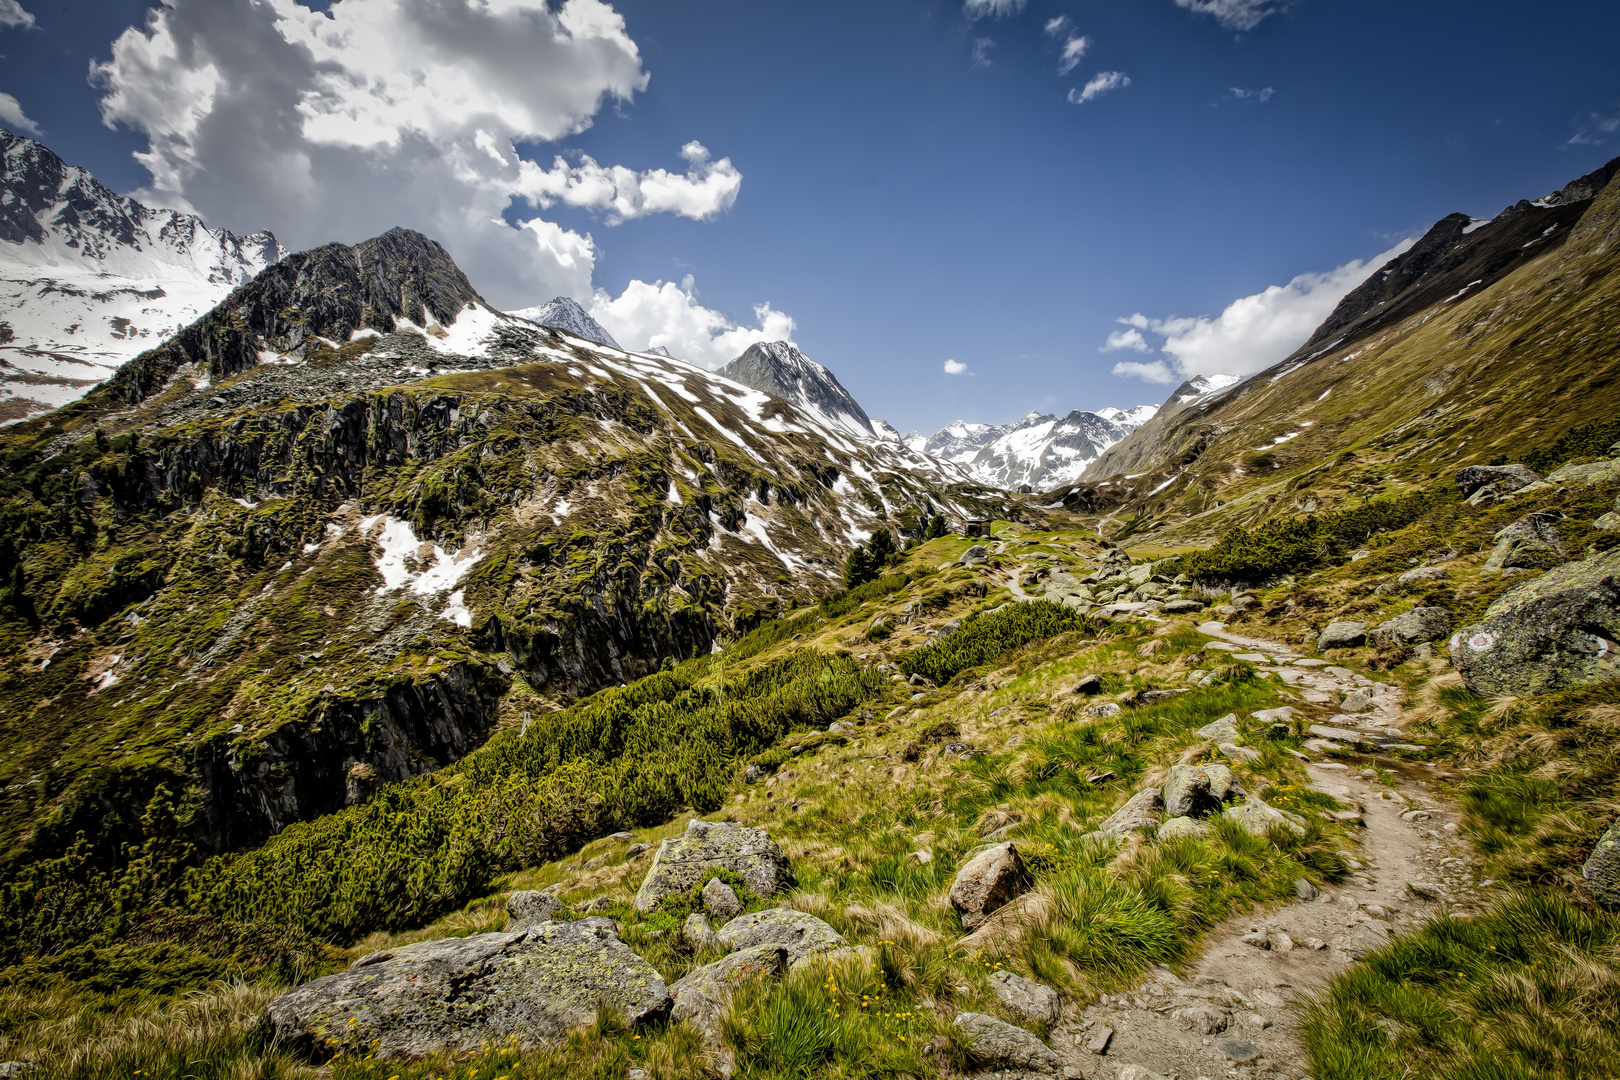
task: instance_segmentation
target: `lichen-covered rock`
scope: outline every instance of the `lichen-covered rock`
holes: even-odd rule
[[[1368,634],[1367,638],[1370,644],[1382,648],[1402,647],[1438,640],[1447,636],[1452,629],[1452,616],[1446,608],[1432,607],[1415,608],[1382,623]]]
[[[965,566],[982,565],[989,562],[989,550],[983,545],[972,545],[960,556],[958,562]]]
[[[1398,576],[1397,581],[1401,584],[1409,584],[1418,582],[1448,580],[1451,576],[1449,571],[1442,567],[1421,566],[1405,572]]]
[[[994,1068],[1014,1068],[1048,1074],[1057,1073],[1062,1067],[1061,1059],[1050,1047],[1028,1031],[982,1013],[964,1012],[956,1016],[954,1024],[968,1039],[970,1057],[979,1064]]]
[[[1600,838],[1581,870],[1593,897],[1599,904],[1611,909],[1620,909],[1620,823],[1611,826]]]
[[[734,891],[718,878],[711,878],[702,890],[701,897],[707,912],[718,920],[730,920],[743,913],[744,907]]]
[[[1486,485],[1499,484],[1509,491],[1516,490],[1541,480],[1540,476],[1523,464],[1516,463],[1499,466],[1470,466],[1459,470],[1455,477],[1460,493],[1467,498]]]
[[[691,951],[696,952],[714,945],[715,934],[707,918],[701,914],[695,913],[688,916],[683,925],[680,934],[681,939]]]
[[[1124,836],[1159,823],[1163,800],[1160,790],[1156,788],[1148,788],[1131,797],[1121,808],[1102,822],[1097,831],[1112,836]]]
[[[1580,483],[1588,485],[1595,485],[1609,483],[1620,479],[1620,461],[1605,460],[1595,462],[1576,464],[1568,464],[1550,474],[1546,480],[1556,484],[1565,484]]]
[[[1488,608],[1481,623],[1463,629],[1450,639],[1450,659],[1470,690],[1487,698],[1508,694],[1535,694],[1620,676],[1620,550],[1615,549],[1588,560],[1567,563],[1505,593]]]
[[[1001,1005],[1026,1022],[1056,1024],[1060,1018],[1059,996],[1053,988],[1010,971],[998,970],[991,975],[989,980],[991,988]]]
[[[1324,650],[1336,648],[1354,647],[1365,643],[1367,627],[1366,623],[1357,621],[1343,620],[1330,623],[1319,635],[1316,642],[1317,650]]]
[[[716,931],[715,944],[729,952],[764,945],[780,946],[787,951],[787,962],[791,965],[817,953],[847,945],[846,939],[827,923],[809,914],[786,908],[772,908],[744,915],[730,921]]]
[[[508,921],[504,931],[511,932],[528,928],[551,920],[565,905],[555,896],[549,893],[532,890],[513,892],[509,897],[506,905]]]
[[[671,997],[659,972],[620,941],[611,919],[587,918],[571,922],[546,922],[524,931],[425,941],[364,956],[345,971],[309,982],[274,999],[265,1012],[265,1022],[279,1042],[316,1061],[340,1051],[374,1054],[378,1060],[416,1059],[439,1051],[471,1051],[486,1043],[532,1047],[593,1021],[599,1006],[608,1007],[633,1026],[668,1016]]]
[[[670,1019],[674,1022],[690,1022],[711,1042],[718,1041],[720,1034],[720,1020],[729,1004],[732,990],[743,981],[779,975],[788,963],[788,951],[780,945],[758,945],[732,953],[718,961],[693,970],[669,988],[673,1006]]]
[[[1545,512],[1525,516],[1495,533],[1496,544],[1482,569],[1487,572],[1508,569],[1545,569],[1559,565],[1568,559],[1554,516]]]
[[[1210,739],[1220,742],[1237,742],[1242,738],[1237,725],[1237,719],[1235,713],[1220,718],[1205,725],[1198,729],[1196,733],[1201,738]]]
[[[1200,838],[1208,835],[1214,830],[1208,823],[1184,816],[1168,819],[1158,827],[1157,838],[1163,840],[1182,838]]]
[[[737,873],[751,891],[764,898],[798,883],[783,852],[764,830],[743,827],[730,823],[716,823],[693,819],[682,837],[665,839],[660,844],[634,902],[638,911],[649,911],[664,898],[688,893],[720,868]]]
[[[1265,836],[1273,825],[1302,836],[1307,832],[1296,816],[1277,809],[1256,798],[1249,798],[1245,803],[1228,807],[1223,815],[1235,821],[1252,835]]]
[[[949,892],[950,901],[957,912],[965,929],[971,932],[979,927],[997,910],[1030,888],[1031,879],[1014,843],[1007,842],[993,845],[979,852],[960,869]]]
[[[1172,818],[1199,815],[1218,810],[1227,797],[1242,791],[1229,767],[1217,763],[1210,762],[1196,765],[1177,765],[1170,768],[1163,789],[1164,812]]]

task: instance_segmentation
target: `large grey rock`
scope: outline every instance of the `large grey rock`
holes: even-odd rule
[[[786,908],[772,908],[744,915],[730,921],[716,931],[715,944],[729,952],[765,945],[780,946],[786,950],[788,963],[792,965],[817,953],[847,945],[846,939],[827,923],[809,914]]]
[[[713,946],[715,934],[707,918],[701,914],[695,913],[688,916],[683,925],[680,935],[682,940],[692,952],[696,952]]]
[[[1060,1018],[1060,1005],[1058,993],[1051,987],[1006,970],[999,970],[990,975],[991,988],[1001,1005],[1025,1022],[1056,1024]]]
[[[1557,484],[1580,483],[1590,485],[1609,483],[1620,479],[1620,461],[1606,460],[1588,463],[1566,465],[1548,475],[1547,480]]]
[[[504,930],[509,933],[550,921],[565,905],[555,896],[549,893],[532,890],[513,892],[508,898],[507,904],[508,922]]]
[[[1031,886],[1031,879],[1015,845],[1011,841],[990,846],[974,855],[958,872],[949,893],[949,898],[965,929],[974,931],[997,910],[1026,891]]]
[[[1170,768],[1163,789],[1164,813],[1171,817],[1198,816],[1218,810],[1226,798],[1242,791],[1228,766],[1212,762],[1195,765],[1177,765]]]
[[[1161,840],[1184,838],[1201,838],[1213,832],[1213,828],[1208,823],[1184,816],[1169,819],[1159,826],[1156,837]]]
[[[1368,642],[1376,647],[1387,648],[1408,646],[1437,640],[1446,637],[1452,629],[1452,617],[1447,609],[1439,607],[1417,607],[1382,623],[1367,635]]]
[[[715,823],[694,819],[688,825],[683,837],[666,839],[661,842],[634,902],[638,911],[649,911],[666,897],[688,893],[720,868],[737,873],[751,891],[764,898],[798,883],[783,852],[764,830],[741,827],[731,823]]]
[[[1466,498],[1484,486],[1491,484],[1498,484],[1508,491],[1516,490],[1542,479],[1539,475],[1522,464],[1510,464],[1499,466],[1470,466],[1459,470],[1455,478],[1462,496]]]
[[[1496,545],[1482,568],[1486,572],[1506,569],[1546,569],[1559,565],[1569,559],[1554,519],[1550,514],[1531,514],[1507,526],[1495,534]]]
[[[1421,566],[1400,574],[1396,581],[1402,584],[1409,584],[1418,582],[1448,580],[1451,576],[1448,570],[1442,567]]]
[[[993,1068],[1013,1068],[1048,1074],[1057,1073],[1062,1067],[1062,1061],[1054,1051],[1037,1037],[1026,1030],[981,1013],[963,1012],[956,1016],[954,1024],[966,1037],[969,1044],[969,1055],[976,1063]]]
[[[988,549],[983,545],[972,545],[959,557],[958,562],[963,565],[968,566],[988,564],[990,555]]]
[[[1203,601],[1190,598],[1181,598],[1169,601],[1164,606],[1163,611],[1167,614],[1188,614],[1201,611],[1207,606]]]
[[[513,1038],[519,1047],[532,1048],[593,1020],[600,1005],[616,1012],[633,1025],[667,1017],[672,998],[657,971],[619,940],[612,920],[587,917],[573,922],[545,922],[529,930],[426,941],[363,956],[345,971],[309,982],[274,999],[265,1012],[265,1023],[280,1043],[312,1059],[323,1060],[339,1051],[374,1054],[379,1060],[415,1059],[441,1051],[471,1051],[486,1043],[504,1045]]]
[[[670,1019],[674,1022],[690,1022],[711,1042],[717,1042],[720,1036],[720,1021],[730,1001],[732,990],[739,984],[752,979],[776,976],[786,969],[789,953],[781,945],[759,945],[735,952],[711,964],[693,970],[669,988],[673,1006]]]
[[[1481,623],[1463,629],[1450,639],[1450,658],[1470,690],[1483,696],[1535,694],[1620,676],[1620,551],[1619,547],[1588,560],[1567,563],[1505,593],[1488,608]]]
[[[744,907],[733,890],[718,878],[711,878],[702,890],[701,897],[705,907],[709,914],[717,919],[724,920],[732,919],[742,914]]]
[[[1237,726],[1237,719],[1234,712],[1211,722],[1198,729],[1196,733],[1201,738],[1210,739],[1220,742],[1238,742],[1241,738],[1241,734]]]
[[[1183,1026],[1200,1035],[1214,1035],[1226,1030],[1230,1020],[1230,1014],[1226,1011],[1210,1005],[1193,1005],[1175,1010],[1172,1014]]]
[[[1365,643],[1367,626],[1364,622],[1346,620],[1331,622],[1319,635],[1316,642],[1317,650],[1325,650],[1335,648],[1355,647]]]
[[[1306,831],[1294,815],[1285,813],[1256,798],[1249,798],[1245,803],[1226,808],[1224,815],[1237,823],[1252,835],[1265,836],[1271,827],[1278,826],[1302,837]]]
[[[1611,909],[1620,909],[1620,823],[1611,826],[1599,839],[1587,861],[1583,864],[1582,874],[1594,899],[1600,904]]]
[[[1164,804],[1160,789],[1148,788],[1131,797],[1121,808],[1098,825],[1098,831],[1113,836],[1124,836],[1150,826],[1156,826],[1161,818],[1159,811]]]

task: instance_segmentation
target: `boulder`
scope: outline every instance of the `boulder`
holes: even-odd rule
[[[1363,621],[1332,621],[1319,635],[1316,642],[1317,650],[1322,651],[1335,648],[1355,647],[1365,643],[1367,626]]]
[[[1096,718],[1104,718],[1118,714],[1121,710],[1121,706],[1113,702],[1103,702],[1088,707],[1087,715]]]
[[[1467,497],[1488,484],[1502,484],[1509,492],[1543,479],[1523,464],[1509,464],[1498,466],[1471,466],[1460,469],[1454,478],[1463,497]]]
[[[1417,607],[1382,623],[1367,635],[1368,642],[1376,647],[1383,648],[1403,647],[1437,640],[1446,637],[1452,629],[1452,617],[1447,609],[1439,607]]]
[[[730,920],[742,914],[744,907],[734,891],[718,878],[711,878],[700,893],[705,908],[711,916],[721,920]]]
[[[313,1060],[325,1060],[337,1052],[370,1053],[380,1060],[414,1060],[440,1051],[462,1052],[515,1039],[519,1048],[531,1048],[593,1021],[600,1006],[618,1013],[627,1024],[638,1025],[667,1017],[672,1003],[664,982],[654,968],[619,940],[613,921],[601,917],[567,922],[544,922],[528,930],[424,941],[363,956],[343,972],[309,982],[274,999],[266,1009],[263,1022],[278,1042]]]
[[[957,559],[960,564],[966,566],[983,565],[988,563],[990,556],[988,549],[983,545],[972,545]]]
[[[694,913],[686,919],[680,933],[681,939],[691,951],[697,952],[714,946],[714,932],[707,918],[701,914]]]
[[[846,939],[827,923],[809,914],[786,908],[772,908],[741,916],[728,922],[715,933],[715,945],[729,952],[765,945],[780,946],[786,950],[788,964],[793,965],[820,952],[848,945]]]
[[[1167,1080],[1163,1075],[1136,1064],[1125,1064],[1120,1066],[1114,1080]]]
[[[1400,584],[1409,584],[1419,582],[1449,580],[1451,576],[1447,569],[1440,567],[1419,566],[1400,575],[1397,580]]]
[[[1561,537],[1553,516],[1544,512],[1526,516],[1495,533],[1496,545],[1482,568],[1486,572],[1506,569],[1547,569],[1568,561],[1568,555],[1562,544]]]
[[[1225,1030],[1230,1022],[1230,1013],[1210,1005],[1196,1005],[1174,1010],[1172,1014],[1182,1025],[1197,1034],[1204,1035],[1215,1035]]]
[[[1271,709],[1254,711],[1250,715],[1254,718],[1264,723],[1286,723],[1292,720],[1296,713],[1295,709],[1289,706],[1283,706]],[[1298,666],[1305,666],[1309,664],[1321,664],[1323,661],[1300,661]]]
[[[1062,1061],[1050,1047],[1028,1031],[981,1013],[963,1012],[956,1016],[954,1023],[967,1039],[969,1056],[977,1063],[992,1068],[1012,1068],[1053,1075],[1062,1068]]]
[[[1091,696],[1102,692],[1103,686],[1101,676],[1093,673],[1083,676],[1074,687],[1074,693]]]
[[[991,975],[989,981],[993,992],[1002,1006],[1025,1022],[1056,1024],[1060,1018],[1059,996],[1052,987],[1006,970],[998,970]]]
[[[1226,798],[1241,791],[1231,770],[1226,765],[1211,762],[1197,765],[1177,765],[1170,768],[1163,789],[1164,812],[1172,818],[1210,813],[1219,810]]]
[[[1156,788],[1149,788],[1139,792],[1130,799],[1117,811],[1102,822],[1098,827],[1098,831],[1111,836],[1124,836],[1150,826],[1156,826],[1160,820],[1159,810],[1164,806],[1161,791]]]
[[[1230,761],[1237,762],[1251,763],[1261,760],[1262,756],[1260,752],[1252,748],[1229,742],[1219,743],[1218,749],[1221,755]]]
[[[513,892],[508,898],[507,905],[508,922],[504,930],[509,933],[553,920],[554,915],[565,907],[561,900],[549,893],[532,890]]]
[[[1184,816],[1169,819],[1159,826],[1157,834],[1158,839],[1163,840],[1182,838],[1201,838],[1210,834],[1214,830],[1208,823]]]
[[[1620,531],[1620,512],[1610,511],[1598,517],[1593,523],[1594,528],[1604,531]]]
[[[764,898],[798,883],[783,852],[764,830],[742,827],[729,823],[714,823],[695,819],[689,822],[684,836],[661,841],[634,902],[637,911],[649,911],[666,897],[690,893],[692,889],[719,869],[729,870],[737,874],[751,891]]]
[[[979,927],[997,910],[1030,888],[1031,880],[1015,845],[1009,841],[987,847],[976,854],[959,870],[949,892],[949,898],[965,929],[971,932]]]
[[[1196,734],[1201,738],[1218,741],[1235,742],[1240,740],[1241,734],[1237,726],[1237,719],[1234,712],[1205,725],[1197,730]]]
[[[1162,610],[1166,614],[1188,614],[1201,611],[1207,606],[1204,602],[1196,599],[1188,598],[1181,598],[1166,602]]]
[[[1245,803],[1226,808],[1224,816],[1233,820],[1252,835],[1265,836],[1273,825],[1283,828],[1302,837],[1306,830],[1293,815],[1283,812],[1256,798],[1249,798]]]
[[[1612,909],[1620,909],[1620,823],[1611,826],[1599,839],[1587,861],[1583,864],[1582,874],[1593,897],[1602,906]]]
[[[1567,563],[1505,593],[1488,608],[1482,621],[1455,634],[1450,641],[1450,659],[1470,690],[1485,697],[1536,694],[1617,676],[1620,668],[1620,572],[1619,547],[1590,559]]]
[[[711,1044],[720,1038],[720,1020],[729,1004],[732,990],[741,983],[752,979],[776,976],[786,969],[788,952],[780,945],[760,945],[734,952],[715,962],[693,970],[669,988],[673,1006],[670,1017],[673,1022],[687,1021],[696,1027]]]
[[[1548,476],[1547,480],[1555,484],[1566,484],[1579,483],[1590,485],[1609,483],[1620,479],[1620,461],[1604,460],[1595,462],[1565,465]]]

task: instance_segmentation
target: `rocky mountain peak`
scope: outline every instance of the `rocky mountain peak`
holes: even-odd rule
[[[827,368],[809,358],[789,342],[757,342],[737,358],[719,370],[720,375],[808,410],[812,410],[849,431],[865,436],[874,435],[872,422],[862,407]]]
[[[590,341],[617,349],[621,347],[606,329],[593,319],[583,307],[571,297],[559,296],[544,304],[508,312],[513,315],[542,325],[561,329]],[[653,351],[660,355],[669,356],[668,351],[661,348]]]

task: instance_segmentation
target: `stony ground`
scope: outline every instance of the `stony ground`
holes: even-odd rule
[[[1392,935],[1440,911],[1468,914],[1482,885],[1474,880],[1466,846],[1456,839],[1457,825],[1437,782],[1444,774],[1371,753],[1355,765],[1317,755],[1308,767],[1314,786],[1353,806],[1362,826],[1350,876],[1336,888],[1319,891],[1303,883],[1301,899],[1278,908],[1256,909],[1211,931],[1199,962],[1178,974],[1160,966],[1128,993],[1103,996],[1096,1004],[1066,1015],[1050,1038],[1070,1077],[1190,1080],[1223,1077],[1305,1077],[1308,1071],[1290,1003],[1324,985]],[[1344,669],[1298,658],[1278,643],[1226,634],[1221,624],[1203,624],[1200,631],[1267,657],[1281,678],[1318,702],[1330,695],[1353,706],[1372,701],[1366,712],[1338,717],[1338,722],[1398,738],[1407,718],[1399,692]]]

